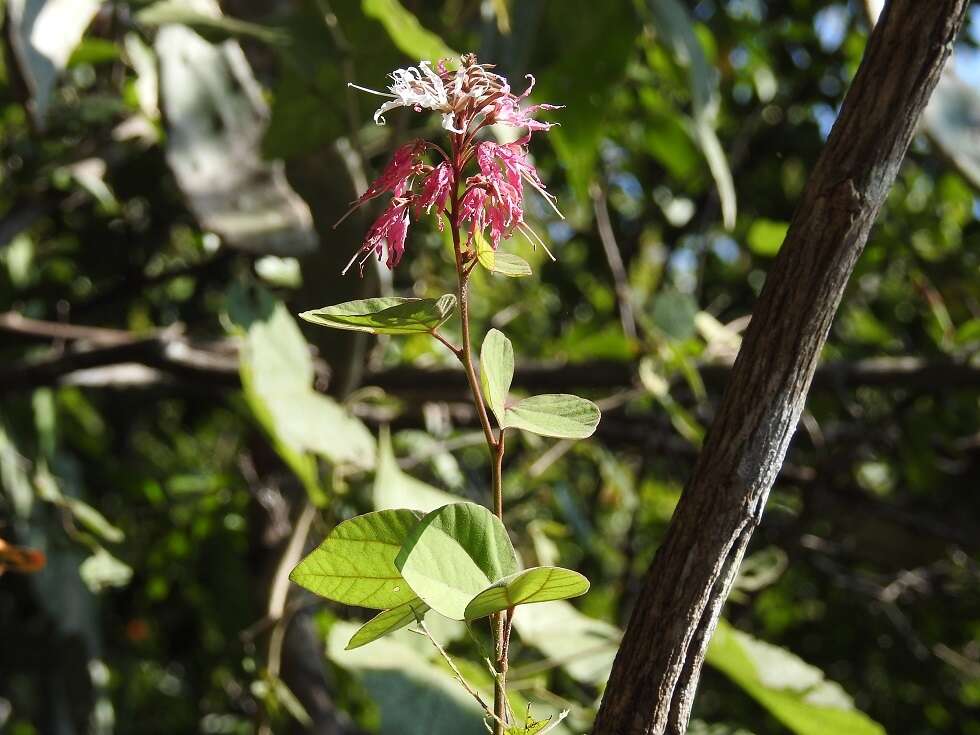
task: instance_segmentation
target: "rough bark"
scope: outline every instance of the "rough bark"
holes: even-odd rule
[[[826,145],[810,177],[780,253],[769,274],[702,453],[677,508],[666,537],[649,570],[617,656],[594,729],[596,735],[655,735],[685,733],[705,651],[747,544],[755,529],[799,418],[823,345],[846,285],[896,173],[965,16],[969,0],[891,0],[871,36],[864,57]]]

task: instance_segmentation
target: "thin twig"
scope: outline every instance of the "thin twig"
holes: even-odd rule
[[[590,188],[598,232],[614,281],[621,323],[626,336],[633,341],[637,338],[636,322],[633,310],[631,291],[626,270],[615,236],[609,215],[607,198],[604,185],[593,183]]]

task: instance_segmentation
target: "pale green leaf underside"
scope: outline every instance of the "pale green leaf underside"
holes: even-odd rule
[[[490,329],[485,338],[480,352],[481,381],[484,395],[488,404],[500,423],[504,423],[506,401],[514,373],[514,353],[512,343],[503,333],[495,329]]]
[[[399,508],[409,508],[426,513],[456,501],[456,497],[451,494],[432,486],[406,473],[400,469],[394,456],[388,428],[384,427],[380,430],[377,467],[372,495],[374,507],[378,509]]]
[[[471,503],[454,503],[431,512],[415,527],[394,563],[410,587],[430,607],[450,619],[465,620],[465,609],[473,597],[495,582],[518,571],[517,557],[509,537],[500,520],[484,507]]]
[[[586,593],[590,585],[588,580],[576,571],[555,567],[534,567],[503,578],[478,594],[469,602],[465,610],[466,620],[473,620],[520,605],[545,602],[575,597]]]
[[[340,603],[378,609],[394,608],[415,598],[415,594],[395,566],[395,557],[422,515],[410,510],[399,509],[378,511],[355,517],[336,526],[322,544],[299,563],[289,576],[291,580],[321,596]]]
[[[300,318],[316,325],[351,331],[360,331],[375,334],[410,334],[431,332],[450,317],[456,305],[456,297],[452,294],[446,294],[438,299],[422,299],[398,297],[381,297],[347,302],[301,313]]]
[[[600,412],[597,406],[590,401],[568,394],[546,394],[527,398],[506,409],[504,427],[521,429],[545,436],[575,439],[587,438],[593,434],[600,418]]]
[[[346,650],[353,650],[376,640],[390,633],[405,627],[423,616],[430,608],[416,596],[412,599],[394,608],[383,611],[359,628],[346,646]]]

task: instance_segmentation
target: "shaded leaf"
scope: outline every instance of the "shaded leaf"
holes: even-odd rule
[[[514,373],[514,353],[511,341],[500,330],[490,329],[485,337],[480,354],[481,381],[483,392],[489,406],[501,425],[505,423],[505,406]]]
[[[436,299],[424,299],[397,297],[381,297],[348,302],[301,313],[300,318],[317,325],[345,330],[366,332],[374,334],[410,334],[431,332],[447,320],[456,307],[456,297],[450,293]]]
[[[518,571],[517,557],[507,532],[500,520],[486,508],[472,503],[454,503],[429,513],[413,530],[394,562],[416,594],[434,610],[454,620],[464,620],[466,607],[472,598],[491,584]]]
[[[410,624],[423,616],[430,608],[416,596],[412,599],[396,607],[381,612],[359,628],[347,644],[346,650],[351,650],[361,647]]]
[[[521,429],[545,436],[577,439],[589,437],[593,434],[600,419],[600,411],[593,402],[568,394],[545,394],[524,399],[506,409],[504,427]]]
[[[395,565],[395,557],[422,515],[415,512],[401,509],[377,511],[352,518],[337,525],[319,547],[303,559],[290,574],[291,580],[320,596],[340,603],[378,609],[393,608],[415,599],[415,594],[402,577]]]
[[[467,620],[482,618],[494,613],[521,605],[567,599],[585,594],[589,588],[589,581],[582,575],[572,570],[556,567],[534,567],[503,578],[475,596],[466,607],[465,614]]]

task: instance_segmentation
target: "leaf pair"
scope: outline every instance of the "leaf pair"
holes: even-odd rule
[[[453,503],[437,509],[424,516],[411,510],[385,510],[363,515],[338,524],[324,542],[295,568],[289,578],[317,594],[340,603],[384,610],[355,633],[347,648],[355,648],[405,626],[431,609],[454,620],[474,620],[520,605],[574,597],[586,593],[590,583],[575,571],[553,567],[539,567],[520,571],[516,554],[502,522],[484,507],[471,503]]]
[[[595,403],[570,394],[548,394],[533,396],[508,405],[507,400],[514,373],[514,352],[510,340],[499,330],[491,329],[486,336],[480,354],[481,378],[484,395],[501,428],[517,428],[545,436],[574,439],[586,438],[593,434],[600,418],[600,412]]]

